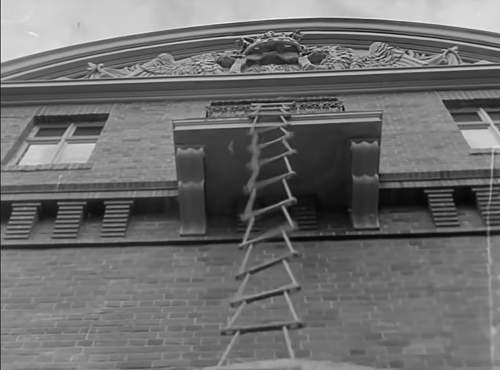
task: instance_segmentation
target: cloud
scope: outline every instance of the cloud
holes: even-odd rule
[[[1,0],[2,19],[1,26],[1,59],[6,60],[29,54],[75,44],[131,34],[198,25],[276,18],[333,17],[354,17],[388,19],[434,23],[487,30],[500,32],[500,23],[495,15],[500,14],[500,1],[496,0],[310,0],[255,0],[251,1],[235,0],[46,0]],[[29,32],[36,33],[39,37],[30,36]]]

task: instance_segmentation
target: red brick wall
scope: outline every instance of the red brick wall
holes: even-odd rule
[[[234,244],[176,247],[82,248],[2,251],[2,369],[97,369],[150,368],[181,369],[215,364],[229,338],[220,336],[219,331],[231,312],[227,302],[239,284],[232,278],[243,255]],[[299,314],[308,325],[304,330],[292,332],[293,345],[299,357],[321,360],[346,361],[356,364],[419,370],[460,369],[489,369],[490,328],[488,320],[489,300],[486,245],[484,237],[452,237],[403,240],[364,240],[300,243],[297,248],[305,255],[291,265],[304,289],[292,296]],[[284,345],[279,335],[270,334],[257,338],[250,334],[243,337],[232,356],[239,360],[278,357],[284,355]],[[281,282],[283,271],[278,268],[265,275],[258,287],[267,288]],[[283,316],[284,310],[272,310],[271,306],[257,317]],[[281,249],[268,245],[268,256],[281,253]],[[493,236],[492,245],[500,245],[500,237]],[[499,256],[497,247],[493,253],[498,268]],[[272,305],[280,308],[280,302],[276,299]]]
[[[2,173],[2,181],[4,185],[17,184],[47,184],[121,182],[148,181],[169,181],[176,180],[172,128],[172,119],[185,116],[202,117],[206,103],[195,102],[172,104],[165,102],[151,103],[76,105],[67,105],[32,108],[2,108],[2,161],[16,143],[18,137],[36,114],[50,115],[93,113],[109,113],[110,115],[89,162],[93,163],[90,169],[66,170],[11,171]]]
[[[172,118],[204,117],[204,108],[209,102],[170,103],[166,102],[144,102],[127,104],[65,105],[40,107],[2,108],[2,161],[35,114],[70,114],[100,112],[110,112],[110,117],[90,161],[94,163],[91,169],[18,172],[2,172],[3,184],[45,184],[85,182],[170,181],[175,179],[175,165],[173,159]],[[488,155],[470,155],[468,146],[442,102],[442,97],[436,92],[414,92],[416,93],[363,94],[339,96],[345,103],[347,111],[362,110],[384,110],[380,173],[391,173],[419,171],[438,171],[487,169],[489,165]]]
[[[383,110],[382,136],[380,172],[384,173],[467,170],[488,169],[490,164],[488,155],[470,155],[470,149],[451,116],[442,102],[442,97],[436,92],[417,92],[413,93],[348,95],[339,97],[345,104],[347,111],[364,110]],[[496,91],[497,98],[500,98],[500,91]]]

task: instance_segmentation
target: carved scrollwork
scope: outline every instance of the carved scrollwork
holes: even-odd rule
[[[90,63],[87,71],[81,78],[85,79],[104,78],[132,78],[166,76],[210,75],[241,73],[300,72],[315,70],[339,70],[381,68],[411,68],[428,66],[451,65],[465,64],[459,54],[456,46],[445,49],[440,53],[434,54],[399,48],[384,42],[373,42],[366,51],[356,50],[340,45],[307,46],[301,43],[302,35],[299,31],[288,33],[269,31],[261,35],[241,37],[237,42],[238,49],[221,52],[210,52],[178,60],[168,53],[163,53],[149,61],[119,68],[106,67],[101,63]]]
[[[291,114],[323,113],[342,112],[345,110],[343,102],[334,97],[328,96],[311,98],[305,97],[295,98],[266,100],[262,102],[269,103],[279,103],[282,101],[293,102],[293,104],[289,104]],[[253,100],[251,101],[247,100],[239,101],[235,101],[215,102],[208,106],[206,110],[206,118],[247,117],[252,111],[251,104],[261,102]]]

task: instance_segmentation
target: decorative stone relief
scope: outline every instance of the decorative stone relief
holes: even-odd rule
[[[258,102],[269,103],[274,102],[278,104],[280,103],[287,102],[290,109],[290,114],[322,113],[343,112],[345,109],[343,102],[334,97],[327,96],[321,97],[322,96],[313,98],[303,97],[297,97],[288,99],[284,98],[268,100],[251,100],[253,101],[245,100],[214,102],[206,108],[206,118],[242,117],[246,117],[252,112],[252,103],[260,103]]]
[[[271,30],[261,35],[242,37],[237,43],[238,49],[221,52],[210,52],[178,60],[168,53],[163,53],[149,61],[120,68],[106,67],[102,64],[89,63],[88,70],[82,78],[86,79],[109,78],[121,78],[226,74],[237,73],[259,73],[294,72],[320,70],[340,70],[378,68],[396,68],[464,64],[455,46],[448,48],[437,54],[432,54],[399,48],[384,42],[373,42],[367,50],[356,50],[339,45],[308,46],[301,43],[302,36],[301,32],[283,33],[276,33]]]

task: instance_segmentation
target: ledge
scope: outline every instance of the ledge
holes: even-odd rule
[[[481,181],[484,179],[490,179],[491,173],[491,169],[482,169],[472,170],[467,169],[463,170],[438,171],[428,172],[412,172],[390,173],[380,173],[380,179],[381,183],[384,183],[396,181],[411,181],[415,182],[422,181],[435,181],[458,180],[465,179],[475,181]],[[496,181],[500,181],[500,168],[496,168],[493,173]]]
[[[12,241],[6,241],[2,240],[2,249],[36,249],[59,248],[77,248],[88,247],[92,248],[109,247],[138,247],[157,246],[161,247],[170,246],[188,246],[198,247],[205,244],[232,244],[241,242],[241,235],[226,235],[198,236],[187,237],[177,236],[177,237],[152,240],[144,240],[116,238],[111,238],[108,240],[84,241],[80,240],[40,242],[36,242],[32,240]],[[326,232],[304,232],[291,236],[291,241],[338,240],[377,239],[397,239],[420,238],[482,236],[486,237],[487,232],[492,236],[500,235],[500,227],[493,227],[488,230],[484,227],[471,229],[457,228],[411,231],[403,230],[399,232],[379,231],[354,231],[350,230],[339,232],[330,231]],[[434,248],[440,248],[437,244]],[[332,249],[336,245],[332,244]]]
[[[410,181],[385,181],[380,184],[380,189],[403,189],[426,188],[455,187],[480,186],[490,185],[490,178],[482,178],[480,179],[458,179],[436,180]],[[500,179],[494,179],[494,184],[500,184]]]
[[[17,82],[11,81],[3,82],[1,88],[1,105],[47,104],[116,102],[150,100],[216,100],[246,98],[263,98],[283,95],[292,96],[301,96],[358,93],[373,93],[456,89],[460,90],[496,88],[500,85],[500,64],[481,64],[483,65],[445,66],[410,68],[332,71],[314,71],[295,73],[273,73],[180,77],[139,78],[87,80],[68,80]]]
[[[469,152],[469,154],[474,155],[491,155],[492,153],[492,152],[498,155],[499,153],[500,155],[500,147],[494,147],[492,148],[475,149],[471,149]]]
[[[81,170],[90,169],[93,167],[93,163],[68,163],[66,164],[51,164],[29,165],[10,165],[4,166],[1,170],[1,172],[20,172],[43,171],[48,171],[71,170]]]
[[[157,198],[178,197],[178,191],[174,189],[159,189],[157,190],[139,190],[117,191],[97,191],[87,192],[83,191],[79,192],[65,192],[39,193],[12,193],[8,194],[2,193],[1,198],[1,202],[40,201],[56,200],[58,201],[81,200],[93,200],[104,199],[108,200],[117,199],[129,199],[152,198]]]
[[[147,182],[121,182],[99,183],[73,183],[51,184],[13,185],[2,185],[1,190],[1,201],[42,200],[57,199],[61,200],[66,199],[96,199],[112,197],[126,198],[131,197],[165,197],[177,196],[177,181],[151,181]]]

